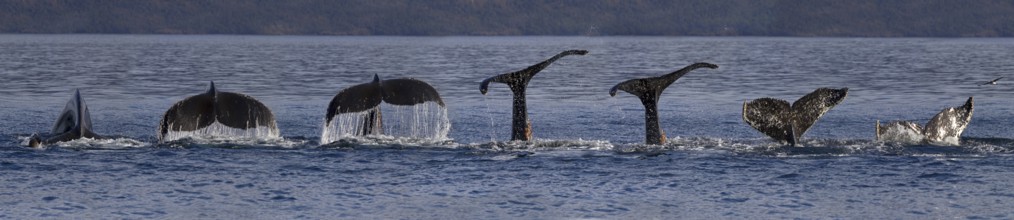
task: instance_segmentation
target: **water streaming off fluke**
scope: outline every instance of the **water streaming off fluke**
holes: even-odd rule
[[[451,127],[446,108],[441,106],[434,102],[427,102],[420,104],[408,106],[382,104],[372,109],[360,112],[337,114],[330,123],[323,125],[320,144],[332,143],[346,137],[370,135],[367,128],[371,112],[380,111],[379,117],[381,121],[381,134],[397,137],[406,137],[441,140],[446,139]]]
[[[194,131],[168,131],[162,139],[166,142],[186,138],[208,139],[227,138],[240,140],[245,139],[256,140],[265,139],[281,139],[279,129],[274,127],[260,126],[256,126],[246,129],[235,128],[226,126],[217,121],[208,126]]]

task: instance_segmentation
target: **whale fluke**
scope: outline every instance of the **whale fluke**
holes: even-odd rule
[[[620,83],[611,88],[609,92],[610,96],[615,96],[617,91],[621,90],[637,96],[641,101],[645,108],[646,144],[664,144],[667,140],[664,132],[660,127],[657,107],[657,103],[662,92],[677,80],[687,73],[695,69],[702,68],[709,68],[714,69],[719,67],[717,65],[708,63],[694,63],[674,72],[657,77],[634,79],[628,80]]]
[[[101,139],[103,137],[97,134],[92,131],[92,125],[88,108],[85,102],[82,98],[78,89],[66,105],[60,116],[57,119],[51,131],[51,137],[45,138],[38,135],[33,135],[28,142],[31,147],[40,147],[43,145],[83,138]]]
[[[165,141],[166,136],[169,132],[194,131],[210,126],[216,122],[231,128],[242,129],[247,129],[265,127],[277,134],[277,126],[273,115],[269,108],[262,103],[251,97],[240,93],[218,91],[212,81],[208,90],[204,93],[192,96],[177,102],[167,110],[159,126],[158,141]]]
[[[525,95],[526,88],[529,81],[538,73],[560,58],[570,55],[584,55],[589,52],[586,50],[568,50],[560,53],[544,61],[531,66],[519,71],[497,75],[483,80],[480,85],[480,91],[484,96],[488,91],[488,86],[490,82],[494,82],[507,84],[512,91],[513,95],[512,128],[512,140],[517,140],[526,141],[531,140],[531,130],[530,123],[527,118],[527,109]]]
[[[974,104],[973,97],[969,97],[964,105],[957,107],[945,108],[928,121],[925,127],[920,127],[917,123],[906,121],[896,121],[883,125],[877,123],[876,136],[877,140],[886,141],[893,141],[911,143],[941,144],[958,145],[959,138],[970,122],[973,114]]]
[[[821,88],[802,97],[790,105],[787,101],[771,98],[763,98],[743,103],[743,119],[747,124],[775,140],[786,142],[794,147],[801,136],[825,113],[845,99],[849,88],[836,89],[826,88]]]
[[[326,113],[324,126],[328,126],[337,115],[344,113],[362,112],[369,111],[364,117],[362,135],[379,134],[382,130],[382,119],[379,105],[383,102],[395,105],[414,105],[429,102],[435,102],[442,107],[446,106],[434,87],[420,80],[409,78],[404,78],[385,80],[381,80],[376,73],[372,82],[352,86],[342,90],[336,94],[330,103]]]
[[[795,138],[791,117],[792,113],[791,106],[787,101],[771,98],[763,98],[748,102],[744,101],[743,108],[743,117],[747,124],[766,135],[780,141],[787,141],[794,146],[796,140]]]

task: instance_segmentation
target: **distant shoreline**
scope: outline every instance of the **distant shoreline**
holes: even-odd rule
[[[457,37],[474,37],[478,38],[489,37],[493,38],[498,37],[577,37],[600,38],[625,37],[666,38],[812,38],[816,39],[825,38],[852,38],[856,39],[869,38],[877,38],[890,39],[894,38],[903,39],[907,38],[946,39],[999,39],[1014,38],[1014,36],[962,36],[958,37],[948,36],[772,36],[738,35],[598,35],[594,36],[580,35],[324,35],[302,34],[174,34],[152,33],[4,33],[0,32],[0,35],[79,35],[86,36],[90,35],[97,36],[107,35],[114,36],[127,36],[131,35],[146,36],[230,36],[271,37],[403,37],[407,38],[420,37],[430,37],[435,38],[446,37],[450,38]]]
[[[518,0],[445,0],[433,1],[399,0],[376,1],[362,0],[307,0],[273,1],[223,0],[208,1],[186,0],[105,1],[95,0],[53,0],[49,1],[5,1],[0,7],[0,33],[19,34],[154,34],[356,36],[627,36],[704,37],[727,36],[765,37],[933,38],[991,37],[1014,37],[1014,1],[1000,0],[955,1],[949,0],[846,1],[828,0],[793,1],[775,0],[673,0],[669,1],[635,0],[534,1]]]

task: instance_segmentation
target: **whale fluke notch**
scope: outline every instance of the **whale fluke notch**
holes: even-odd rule
[[[622,82],[611,88],[609,92],[610,96],[615,96],[618,90],[625,91],[638,97],[641,101],[645,108],[646,144],[664,144],[667,140],[664,132],[660,127],[657,107],[657,103],[663,91],[680,78],[691,71],[700,68],[708,68],[713,69],[718,68],[718,65],[703,62],[689,65],[681,69],[661,76],[648,78],[633,79]]]
[[[265,127],[276,131],[277,127],[274,116],[267,106],[253,98],[244,94],[219,91],[211,81],[207,92],[186,98],[176,103],[167,110],[159,126],[158,140],[163,141],[168,132],[187,131],[193,131],[208,127],[217,122],[228,127],[240,129],[248,129],[260,127]]]
[[[802,97],[790,105],[787,101],[771,98],[763,98],[743,103],[743,118],[746,123],[757,130],[774,139],[795,146],[802,135],[824,114],[832,108],[842,102],[847,95],[848,88],[837,89],[825,88],[820,88]]]
[[[383,102],[395,105],[412,105],[421,104],[427,102],[436,102],[441,108],[445,105],[435,88],[423,81],[411,78],[404,78],[384,80],[380,80],[379,75],[375,75],[373,81],[367,83],[355,85],[342,90],[336,94],[330,103],[325,118],[325,126],[331,123],[335,116],[344,113],[360,112],[369,111],[365,116],[362,134],[376,134],[382,132],[381,113],[378,106]]]
[[[55,122],[50,134],[54,136],[46,138],[34,134],[29,141],[29,146],[34,147],[40,147],[43,145],[83,138],[101,139],[105,137],[97,134],[92,131],[92,124],[89,110],[85,102],[82,98],[79,90],[75,90],[75,93],[67,103],[61,114]]]
[[[497,75],[483,80],[480,85],[480,91],[484,96],[488,91],[489,82],[494,82],[507,84],[512,91],[513,95],[512,128],[512,140],[530,141],[532,137],[531,127],[527,117],[527,110],[525,93],[528,82],[538,73],[560,58],[570,55],[584,55],[589,52],[586,50],[566,50],[546,60],[518,71]]]
[[[913,122],[907,121],[895,121],[882,125],[878,122],[876,132],[877,140],[884,141],[897,141],[913,143],[944,144],[950,144],[957,145],[959,137],[967,127],[971,120],[974,108],[974,98],[970,96],[962,106],[947,108],[943,109],[927,122],[926,126],[922,127]]]

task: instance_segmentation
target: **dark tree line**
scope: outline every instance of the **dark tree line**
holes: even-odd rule
[[[919,37],[1014,36],[1014,0],[702,0],[360,0],[0,0],[0,33],[120,33],[143,34],[289,34],[312,35],[650,35],[699,36],[732,35],[763,36],[820,36]]]

